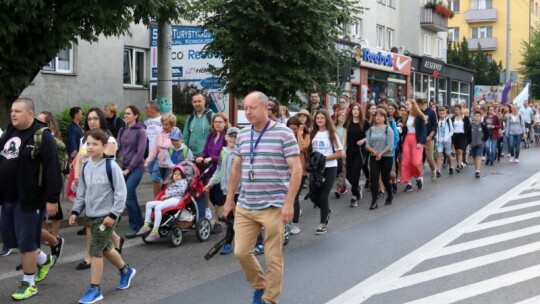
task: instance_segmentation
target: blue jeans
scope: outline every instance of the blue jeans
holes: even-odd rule
[[[129,219],[129,223],[130,229],[136,232],[142,227],[143,221],[142,212],[137,199],[136,189],[140,182],[144,173],[144,168],[140,167],[141,168],[136,168],[127,175],[126,179],[127,197],[126,202],[126,206],[128,211]]]
[[[495,160],[497,149],[497,139],[495,139],[489,138],[486,142],[485,146],[486,148],[486,160],[493,161]]]
[[[160,173],[160,169],[158,163],[157,156],[148,166],[148,171],[151,178],[151,181],[156,183],[160,183],[163,181]]]
[[[502,151],[502,153],[509,153],[509,137],[503,136]]]
[[[509,147],[510,153],[512,157],[519,158],[520,149],[521,139],[523,136],[523,134],[511,135],[513,134],[509,135]]]

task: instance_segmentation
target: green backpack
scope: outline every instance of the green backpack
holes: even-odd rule
[[[65,144],[60,140],[53,136],[55,140],[58,153],[59,168],[62,174],[69,174],[69,158]],[[39,152],[41,148],[42,142],[42,138],[44,131],[48,130],[52,132],[48,127],[43,127],[39,129],[34,133],[34,147],[31,152],[31,159],[35,159]],[[38,186],[42,186],[43,171],[43,167],[44,166],[40,165],[39,177],[38,182]]]

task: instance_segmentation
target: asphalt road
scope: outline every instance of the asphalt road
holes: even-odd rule
[[[540,175],[539,148],[522,150],[521,164],[512,164],[506,159],[492,167],[484,168],[480,179],[474,179],[474,169],[469,165],[462,173],[449,176],[443,171],[443,177],[434,183],[429,180],[427,168],[424,190],[407,193],[398,192],[391,206],[384,206],[382,199],[378,210],[368,211],[370,192],[364,191],[364,197],[357,208],[349,208],[349,194],[339,199],[331,198],[332,215],[327,235],[315,236],[319,214],[310,201],[302,201],[301,234],[292,237],[289,245],[284,248],[285,266],[281,303],[452,303],[535,303],[539,301],[540,261]],[[251,291],[234,256],[216,256],[208,262],[203,259],[204,253],[224,235],[213,235],[207,243],[199,243],[193,232],[187,232],[180,247],[172,248],[165,239],[149,246],[138,239],[129,240],[124,247],[124,259],[139,271],[130,289],[121,291],[115,289],[118,279],[116,271],[107,262],[102,287],[106,303],[250,303]],[[89,284],[89,270],[78,271],[74,268],[82,258],[85,238],[75,235],[76,226],[60,230],[67,243],[63,255],[46,280],[38,285],[40,294],[25,303],[76,303]],[[23,274],[13,269],[18,263],[18,253],[0,258],[0,303],[8,303]],[[127,230],[127,221],[122,221],[118,230],[121,234]]]

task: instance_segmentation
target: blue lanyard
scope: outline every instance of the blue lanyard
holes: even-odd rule
[[[254,130],[252,125],[251,129],[251,133],[250,150],[250,166],[251,168],[254,162],[254,151],[258,145],[263,135],[266,131],[269,125],[271,120],[269,119],[263,129],[260,133],[257,140],[254,145],[253,141],[254,137]]]

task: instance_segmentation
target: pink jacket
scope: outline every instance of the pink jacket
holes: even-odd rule
[[[167,149],[172,146],[170,139],[170,133],[165,133],[162,131],[157,135],[154,146],[150,148],[149,154],[145,162],[146,166],[152,162],[157,156],[159,167],[163,168],[167,168],[166,157],[166,153],[168,153]]]

